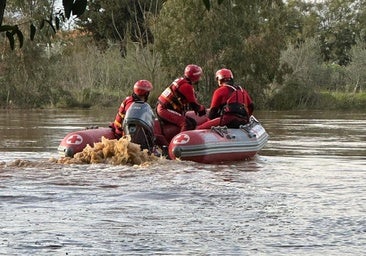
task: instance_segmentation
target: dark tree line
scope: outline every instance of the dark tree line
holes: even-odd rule
[[[0,0],[0,32],[3,61],[0,65],[0,97],[6,102],[13,98],[20,99],[27,88],[34,88],[34,102],[50,102],[55,105],[60,100],[69,102],[80,101],[92,102],[93,97],[100,94],[107,99],[109,93],[125,93],[133,81],[142,77],[152,80],[158,93],[171,79],[180,74],[187,63],[196,63],[204,67],[204,78],[199,87],[200,94],[207,102],[215,86],[213,75],[218,68],[227,67],[233,70],[237,82],[248,88],[258,104],[262,105],[286,86],[285,94],[303,94],[298,102],[308,104],[315,90],[348,91],[353,87],[355,92],[365,87],[364,64],[364,47],[366,40],[366,0],[325,0],[317,3],[301,0],[269,0],[263,1],[241,0],[183,0],[62,0],[62,9],[56,9],[55,0],[13,1]],[[67,29],[66,24],[72,25]],[[30,102],[29,97],[24,100]]]

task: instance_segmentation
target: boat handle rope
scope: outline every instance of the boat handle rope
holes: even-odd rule
[[[246,125],[241,125],[239,128],[247,133],[249,138],[255,138],[256,136],[256,134],[250,131],[252,127],[252,125],[248,124]]]
[[[225,136],[228,139],[234,139],[235,137],[235,135],[231,135],[228,133],[228,129],[227,126],[212,126],[211,129],[213,131],[220,135],[220,136],[224,138]]]
[[[225,126],[212,126],[211,129],[213,131],[220,135],[222,137],[226,136],[224,135],[227,134],[227,127]]]
[[[91,126],[85,127],[85,130],[94,129],[98,129],[99,127],[95,125],[93,125]]]

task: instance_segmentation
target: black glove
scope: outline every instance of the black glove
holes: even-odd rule
[[[197,112],[199,117],[200,116],[206,115],[206,108],[202,105],[201,105],[199,110]]]
[[[193,130],[195,129],[197,124],[195,120],[196,119],[194,119],[190,117],[186,116],[186,120],[185,120],[186,122],[184,130]]]

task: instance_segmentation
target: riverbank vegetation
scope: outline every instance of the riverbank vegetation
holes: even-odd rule
[[[39,18],[57,10],[41,6],[53,6],[46,0],[23,3],[15,2],[7,6],[4,18],[7,24],[16,24],[23,31],[25,38],[23,46],[11,50],[6,35],[0,32],[1,61],[0,66],[0,107],[26,108],[117,107],[125,96],[131,93],[132,86],[136,80],[145,79],[152,81],[154,89],[149,101],[154,107],[158,95],[175,78],[181,75],[186,64],[193,63],[203,66],[204,78],[197,87],[198,96],[208,107],[212,93],[216,87],[214,76],[216,70],[225,67],[232,69],[236,83],[243,85],[250,93],[258,109],[366,109],[366,0],[326,0],[319,3],[298,0],[282,1],[236,1],[230,0],[212,1],[209,10],[204,1],[186,0],[132,0],[89,1],[86,12],[70,24],[63,23],[64,28],[55,33],[51,26],[38,32],[33,41],[27,40],[31,32],[26,31],[30,25],[40,23]]]

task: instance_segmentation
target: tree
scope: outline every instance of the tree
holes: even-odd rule
[[[200,2],[192,0],[183,1],[172,0],[165,3],[153,27],[153,31],[156,46],[163,57],[163,66],[172,77],[182,73],[185,65],[189,63],[196,63],[203,67],[205,75],[204,86],[200,90],[209,97],[216,86],[214,82],[214,72],[221,67],[231,68],[234,74],[235,80],[249,89],[259,103],[267,85],[271,83],[278,75],[278,64],[281,50],[285,45],[283,32],[284,10],[282,1],[253,1],[249,0],[237,1],[225,1],[222,5],[212,1],[209,12]]]
[[[95,1],[89,1],[85,15],[76,24],[85,31],[89,32],[102,48],[107,48],[109,43],[115,44],[120,44],[122,55],[125,56],[126,52],[127,41],[130,40],[137,42],[144,46],[154,41],[148,22],[148,18],[152,15],[156,15],[160,10],[164,0],[99,0]]]
[[[301,43],[308,38],[316,37],[320,39],[321,54],[325,62],[336,63],[342,66],[348,65],[351,61],[350,49],[356,44],[356,37],[366,41],[366,0],[346,0],[342,1],[332,0],[328,0],[316,2],[306,2],[302,0],[290,0],[288,3],[289,21],[292,43]]]
[[[62,1],[64,12],[58,11],[54,13],[55,0],[49,1],[41,1],[43,0],[38,1],[28,2],[32,11],[34,6],[46,6],[46,10],[48,9],[47,7],[53,7],[49,9],[48,18],[42,17],[40,21],[39,29],[43,28],[45,24],[48,24],[55,33],[60,27],[60,22],[73,16],[80,17],[84,13],[87,4],[87,0],[64,0]],[[19,41],[19,47],[22,48],[24,39],[23,32],[19,28],[19,24],[7,25],[3,25],[3,21],[5,9],[7,4],[7,0],[0,0],[0,33],[4,32],[9,41],[11,49],[15,49],[15,35]],[[29,21],[24,21],[29,24],[29,31],[30,39],[33,40],[36,33],[37,29],[34,23],[33,17],[29,17]],[[19,1],[12,5],[18,4],[20,6],[25,6],[27,3],[27,1]],[[22,25],[24,22],[22,20]]]
[[[122,42],[122,46],[123,52],[126,48],[125,34],[129,33],[133,41],[140,40],[144,40],[144,44],[154,41],[148,27],[145,23],[145,11],[158,11],[165,0],[157,0],[152,1],[148,0],[136,1],[132,0],[128,1],[101,1],[90,1],[88,13],[91,15],[79,24],[89,31],[93,32],[94,37],[99,41],[107,40],[113,38]],[[88,0],[63,0],[62,4],[65,12],[58,11],[55,13],[50,12],[47,18],[41,18],[39,29],[43,28],[45,24],[48,24],[55,34],[60,27],[60,23],[74,16],[79,18],[85,12]],[[19,47],[22,48],[24,39],[23,32],[17,24],[13,25],[2,25],[5,9],[7,4],[7,0],[0,0],[0,32],[5,33],[9,41],[11,49],[15,49],[15,40],[17,36],[19,43]],[[45,3],[38,3],[37,1],[27,2],[31,5],[37,6],[48,5],[54,6],[56,0],[48,1]],[[36,33],[37,29],[33,22],[30,22],[29,30],[30,38],[32,41]],[[203,0],[203,3],[207,10],[211,9],[211,4],[210,0]],[[26,1],[19,0],[16,4],[26,3]],[[217,0],[219,5],[225,0]]]
[[[347,67],[350,76],[350,80],[353,86],[353,92],[361,92],[365,90],[366,86],[366,41],[362,41],[358,40],[356,45],[352,47],[351,52],[352,62]]]
[[[0,26],[2,26],[2,23],[5,9],[6,5],[6,0],[0,0]]]

